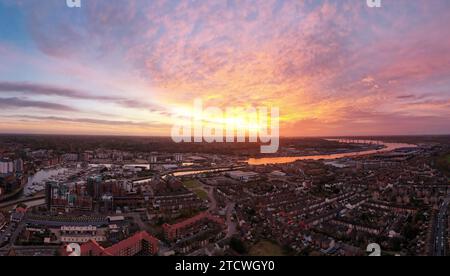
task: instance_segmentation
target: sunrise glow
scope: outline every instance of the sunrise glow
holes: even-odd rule
[[[327,1],[270,0],[266,1],[178,1],[166,0],[144,1],[88,1],[80,8],[68,8],[62,0],[34,1],[0,0],[0,133],[35,133],[145,135],[168,136],[175,116],[187,116],[195,98],[203,99],[205,107],[279,107],[281,136],[371,135],[396,134],[444,134],[450,132],[450,40],[445,28],[450,22],[450,5],[448,0],[425,1],[387,0],[381,8],[369,8],[364,1],[347,0]],[[239,116],[223,118],[208,117],[205,121],[221,124],[236,123],[250,129],[261,129],[261,125],[244,123]]]

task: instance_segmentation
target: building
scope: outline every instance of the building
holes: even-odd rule
[[[149,163],[153,164],[158,162],[157,156],[150,156],[149,161]]]
[[[234,171],[233,171],[227,173],[233,179],[241,181],[246,182],[257,179],[259,176],[259,174],[255,172]]]
[[[99,176],[92,176],[87,179],[87,190],[89,195],[95,200],[99,198],[101,193],[101,190],[102,176],[98,175]]]
[[[178,162],[182,162],[183,160],[183,155],[181,154],[175,154],[175,161]]]
[[[14,162],[14,168],[15,172],[22,173],[24,168],[24,164],[22,159],[16,159]]]
[[[2,229],[7,223],[6,217],[1,213],[0,214],[0,229]]]
[[[221,227],[225,225],[224,221],[220,218],[212,215],[206,212],[193,217],[172,225],[164,224],[163,227],[164,234],[167,240],[171,241],[175,241],[175,240],[184,238],[189,235],[192,235],[199,230],[203,230],[208,223],[212,223],[217,225]]]
[[[17,223],[21,222],[25,215],[27,211],[27,209],[23,207],[18,207],[11,213],[10,220],[11,222],[15,222]]]
[[[159,240],[144,231],[142,231],[110,247],[106,248],[102,247],[97,241],[93,240],[89,240],[88,242],[81,245],[81,256],[153,256],[157,254],[159,250]],[[67,255],[67,253],[64,246],[63,255]]]
[[[45,190],[45,200],[47,207],[48,210],[50,210],[52,206],[53,193],[55,192],[55,189],[57,185],[55,182],[49,182],[51,181],[47,182],[46,181]]]
[[[0,174],[9,174],[14,172],[14,165],[13,161],[12,161],[8,159],[1,159],[0,162]]]
[[[67,212],[75,210],[84,211],[92,211],[93,207],[93,199],[87,193],[82,185],[71,186],[64,184],[58,184],[58,183],[50,181],[46,183],[45,195],[46,203],[48,210],[57,211]]]
[[[95,226],[61,226],[59,233],[60,235],[60,241],[63,243],[85,243],[91,240],[98,242],[106,241],[106,233],[100,229]]]
[[[61,156],[61,160],[65,162],[77,162],[79,159],[79,155],[76,153],[66,153]]]

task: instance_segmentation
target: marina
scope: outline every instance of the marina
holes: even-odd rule
[[[31,197],[38,193],[45,191],[45,183],[48,181],[54,181],[58,182],[63,181],[68,178],[69,174],[69,170],[66,168],[59,167],[52,169],[44,169],[37,172],[33,175],[28,178],[28,181],[24,188],[23,193],[23,197]]]

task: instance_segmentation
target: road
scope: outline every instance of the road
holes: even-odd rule
[[[54,256],[56,251],[59,250],[60,246],[13,246],[14,250],[17,255],[22,256]],[[3,256],[9,253],[10,249],[10,248],[6,249],[0,249],[0,256]]]
[[[226,215],[227,233],[225,238],[227,238],[231,237],[235,234],[236,230],[236,222],[232,220],[235,206],[235,202],[227,202],[225,209],[226,209]],[[212,212],[216,211],[218,209],[218,205],[217,200],[215,197],[214,188],[207,185],[201,182],[200,182],[203,189],[204,190],[208,192],[209,206],[208,211]]]
[[[447,227],[446,218],[448,214],[448,209],[450,202],[450,197],[449,197],[444,200],[444,201],[439,210],[439,212],[436,219],[434,233],[434,252],[433,252],[435,256],[446,256],[446,233]]]
[[[206,189],[204,185],[203,184],[203,188],[208,190],[208,198],[210,203],[209,210],[210,211],[214,211],[216,210],[218,205],[217,206],[217,201],[214,194],[214,188],[211,187],[207,188]]]
[[[6,236],[8,240],[8,243],[3,247],[1,247],[1,249],[8,250],[12,247],[13,247],[22,231],[23,231],[25,227],[25,223],[23,221],[16,225],[15,223],[10,223],[3,234],[1,235],[0,236],[2,243],[5,239]]]
[[[23,203],[27,205],[28,206],[26,203],[38,200],[42,200],[45,199],[45,195],[44,195],[39,194],[32,197],[19,199],[17,200],[10,201],[1,203],[0,205],[0,209],[4,209],[8,208],[13,207],[21,203]]]
[[[236,222],[232,220],[235,206],[235,203],[231,202],[229,202],[226,207],[227,208],[226,212],[226,216],[227,232],[226,238],[229,238],[233,236],[236,232]]]
[[[145,223],[142,219],[141,215],[145,214],[143,213],[138,212],[135,212],[131,213],[125,213],[120,215],[126,217],[131,217],[133,220],[138,226],[140,230],[144,230],[151,233],[153,231],[150,231],[151,229],[148,224]]]
[[[8,223],[2,230],[2,231],[0,234],[0,248],[3,243],[8,242],[8,244],[9,244],[11,237],[15,229],[14,225],[12,223]],[[5,246],[7,245],[6,243]]]

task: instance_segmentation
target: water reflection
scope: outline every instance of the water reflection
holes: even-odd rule
[[[352,157],[379,153],[392,151],[397,149],[404,148],[417,147],[416,145],[401,143],[384,143],[383,141],[384,148],[377,150],[368,150],[356,152],[346,153],[331,154],[319,155],[308,156],[286,157],[279,157],[257,158],[252,158],[247,161],[249,165],[258,165],[281,164],[290,163],[301,160],[327,160],[343,158],[348,157]]]
[[[30,195],[38,191],[42,191],[44,187],[46,181],[53,177],[57,176],[57,175],[65,173],[68,170],[65,168],[58,168],[56,169],[44,169],[37,172],[33,175],[28,178],[28,181],[24,188],[24,195]],[[41,187],[39,189],[35,188],[37,187]]]

